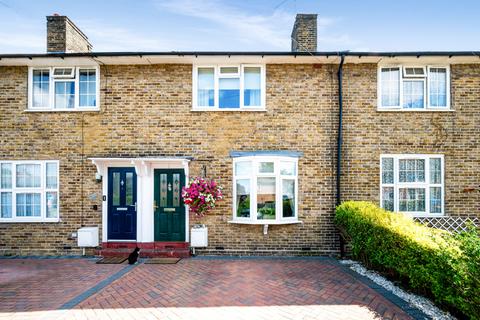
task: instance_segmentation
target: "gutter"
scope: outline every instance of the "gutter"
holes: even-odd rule
[[[0,59],[25,58],[46,58],[87,57],[108,57],[145,56],[290,56],[294,57],[299,56],[334,57],[339,55],[338,51],[325,52],[302,52],[262,51],[247,51],[243,52],[239,51],[181,51],[159,52],[151,52],[140,51],[136,52],[92,52],[70,53],[55,52],[55,53],[7,54],[0,54]],[[354,52],[350,51],[341,53],[341,56],[356,57],[434,57],[480,57],[480,51],[422,51],[400,52]]]
[[[343,93],[342,95],[343,87],[343,68],[345,57],[345,53],[342,53],[340,57],[340,62],[339,67],[337,72],[338,84],[338,93],[339,115],[338,131],[337,142],[337,161],[336,182],[337,180],[336,189],[336,206],[340,205],[341,201],[341,162],[342,158],[343,128]]]

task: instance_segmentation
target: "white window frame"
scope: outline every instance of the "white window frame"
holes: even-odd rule
[[[400,100],[401,104],[401,108],[404,110],[423,110],[427,104],[427,94],[428,94],[427,90],[426,81],[425,77],[421,77],[416,76],[412,77],[409,77],[405,78],[405,77],[401,80],[400,84],[402,87],[402,91],[401,89],[402,95]],[[403,106],[404,99],[404,93],[403,84],[406,82],[420,82],[420,80],[423,84],[424,104],[423,108],[407,108]]]
[[[77,83],[78,79],[74,78],[58,77],[52,77],[54,78],[50,80],[51,85],[52,83],[52,87],[50,90],[50,94],[54,94],[52,96],[53,101],[53,106],[52,106],[54,110],[70,110],[75,108],[78,107],[77,101],[77,97],[80,95],[77,92],[78,87]],[[57,82],[68,82],[73,83],[74,87],[74,104],[73,108],[55,108],[56,100],[55,88]],[[32,97],[32,102],[33,100],[33,95]]]
[[[434,110],[450,110],[450,68],[447,66],[433,65],[429,65],[431,66],[427,66],[427,79],[426,84],[427,82],[427,87],[430,88],[430,82],[431,80],[429,76],[431,67],[432,68],[446,68],[446,106],[431,106],[430,103],[430,91],[426,92],[427,96],[428,94],[427,101],[427,109]]]
[[[445,200],[445,163],[443,154],[382,154],[380,157],[380,199],[379,197],[380,206],[383,207],[383,187],[394,187],[394,211],[399,213],[399,189],[404,188],[421,188],[425,189],[425,212],[401,212],[401,213],[417,217],[436,217],[445,215],[445,208],[444,204]],[[425,182],[399,182],[399,160],[403,159],[423,159],[425,162]],[[441,187],[441,213],[430,213],[430,187]],[[439,184],[430,183],[430,158],[436,158],[441,159],[441,183]],[[389,184],[382,181],[383,171],[382,160],[385,158],[393,158],[393,165],[394,182]]]
[[[12,192],[12,218],[4,218],[0,216],[0,223],[17,223],[22,222],[26,223],[39,222],[60,222],[60,201],[59,160],[44,160],[40,161],[36,160],[25,160],[7,161],[1,160],[0,164],[11,164],[12,170],[12,188],[8,189],[2,189],[0,184],[0,192]],[[16,195],[19,193],[41,193],[41,214],[37,217],[25,217],[16,215]],[[16,166],[24,164],[40,164],[40,170],[41,180],[40,187],[16,187]],[[58,213],[56,218],[46,218],[46,192],[57,192],[57,207]],[[46,175],[46,167],[47,163],[55,163],[57,167],[57,179],[56,188],[47,188],[46,183],[47,182]]]
[[[241,74],[241,69],[239,65],[219,65],[218,67],[218,71],[219,77],[224,78],[240,78]],[[237,68],[238,71],[235,73],[222,73],[221,70],[223,68]]]
[[[193,66],[192,79],[193,86],[192,95],[192,111],[266,111],[266,79],[265,64],[236,64],[232,65],[224,64],[200,64]],[[260,99],[261,105],[257,106],[244,106],[244,71],[245,67],[256,67],[260,68],[261,86],[261,97]],[[219,108],[219,78],[240,78],[240,84],[239,88],[240,92],[240,108]],[[198,68],[214,68],[214,106],[198,106],[197,102],[198,98],[197,96],[198,86]],[[230,73],[220,74],[220,67],[237,67],[240,73],[236,74]]]
[[[52,77],[56,78],[60,78],[73,79],[75,74],[75,68],[73,67],[53,67],[52,73]],[[55,76],[55,71],[58,69],[69,69],[71,70],[70,74],[56,75]]]
[[[36,111],[53,112],[68,112],[91,111],[100,111],[100,68],[97,66],[81,66],[73,67],[69,66],[65,67],[40,66],[38,67],[29,67],[28,72],[28,102],[27,111],[31,111],[38,112]],[[79,81],[79,72],[84,69],[95,70],[96,92],[96,107],[79,106],[79,95],[80,97],[79,88],[80,90]],[[36,107],[33,106],[33,70],[49,70],[49,101],[48,106]],[[74,108],[63,108],[59,109],[55,108],[55,82],[67,82],[69,81],[74,82],[75,90]],[[57,68],[72,68],[75,76],[73,79],[73,75],[65,76],[53,76],[54,72]]]
[[[404,66],[403,67],[403,77],[406,78],[425,78],[427,77],[426,72],[426,67],[424,66],[406,65]],[[410,68],[418,68],[423,70],[423,74],[413,75],[407,75],[405,70]]]
[[[450,93],[451,89],[450,84],[451,83],[450,76],[450,65],[414,65],[392,64],[386,64],[384,65],[379,65],[377,71],[377,111],[394,111],[411,112],[446,111],[453,111],[451,108]],[[400,88],[399,93],[400,94],[398,106],[382,106],[382,87],[381,74],[383,68],[400,68],[399,77]],[[430,79],[429,74],[431,68],[446,68],[446,106],[437,106],[435,107],[430,105]],[[423,108],[404,108],[403,105],[404,100],[403,93],[403,84],[404,80],[419,80],[423,78],[424,84],[424,104]],[[405,76],[405,68],[422,68],[426,71],[425,76],[415,75],[411,75]]]
[[[298,158],[294,157],[274,156],[246,156],[233,159],[233,186],[232,207],[233,223],[258,224],[268,225],[272,224],[281,224],[298,223]],[[275,220],[261,219],[257,219],[257,179],[263,177],[275,177],[275,210],[276,216]],[[250,179],[250,217],[237,217],[236,198],[236,181],[242,179]],[[282,180],[293,180],[295,184],[295,209],[293,217],[283,217],[282,196],[283,198],[282,185]],[[252,165],[252,172],[248,175],[237,176],[235,171],[236,163],[241,162],[248,162],[249,160]],[[281,175],[280,166],[280,162],[290,162],[295,164],[295,175]],[[259,173],[259,162],[274,162],[274,173]]]

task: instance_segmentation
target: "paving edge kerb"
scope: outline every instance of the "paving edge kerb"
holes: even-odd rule
[[[337,264],[341,267],[343,271],[350,275],[357,280],[361,282],[368,287],[375,291],[389,301],[396,305],[414,319],[418,320],[433,319],[430,317],[421,310],[409,304],[408,302],[389,291],[383,287],[377,284],[373,281],[367,277],[360,274],[351,269],[347,266],[339,263],[338,260],[335,260]]]
[[[78,259],[95,260],[99,260],[100,258],[99,256],[95,256],[85,255],[86,256],[78,255],[66,255],[62,256],[58,255],[50,255],[46,256],[34,255],[24,255],[26,256],[18,255],[14,255],[4,256],[0,255],[0,260],[3,259],[7,260],[10,259],[35,259],[39,260],[58,259]]]
[[[61,310],[71,309],[90,297],[91,296],[97,293],[110,284],[119,279],[134,268],[140,264],[135,264],[133,265],[128,265],[119,271],[105,279],[101,281],[96,285],[78,295],[58,308]]]

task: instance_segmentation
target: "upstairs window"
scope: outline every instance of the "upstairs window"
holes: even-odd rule
[[[420,66],[391,66],[389,67],[381,67],[379,70],[379,87],[378,104],[380,109],[391,110],[447,110],[450,108],[449,85],[449,68],[445,66],[430,66],[426,67]]]
[[[381,158],[381,204],[383,208],[387,210],[407,213],[417,216],[434,216],[443,215],[443,197],[444,189],[443,166],[443,155],[383,155]]]
[[[48,111],[69,111],[98,109],[99,87],[99,73],[97,67],[52,67],[48,68],[30,68],[29,73],[29,110]]]
[[[263,65],[250,65],[216,66],[194,66],[193,95],[193,109],[205,111],[234,110],[261,110],[265,108],[265,74]]]

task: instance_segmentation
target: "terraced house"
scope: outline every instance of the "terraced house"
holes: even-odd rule
[[[322,52],[317,49],[316,15],[298,14],[293,28],[291,52],[94,52],[86,35],[65,16],[47,16],[47,54],[1,54],[0,62],[0,255],[79,255],[86,246],[87,253],[114,254],[139,245],[145,254],[187,255],[192,238],[191,227],[199,223],[208,226],[208,243],[200,244],[197,252],[212,254],[295,255],[337,254],[339,250],[338,234],[333,223],[335,204],[345,200],[372,200],[387,209],[405,213],[438,226],[462,225],[467,218],[477,222],[480,206],[480,148],[478,143],[480,115],[480,61],[478,52]],[[224,201],[205,217],[196,219],[183,204],[180,191],[188,179],[196,176],[215,178],[224,188]]]

